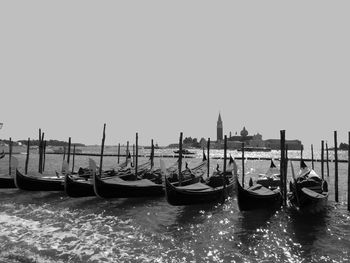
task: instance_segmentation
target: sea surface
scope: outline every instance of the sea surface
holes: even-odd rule
[[[240,212],[237,205],[236,195],[223,204],[175,207],[168,204],[165,198],[116,199],[106,200],[95,197],[77,198],[69,198],[62,192],[30,192],[13,189],[0,189],[0,262],[350,262],[350,214],[347,210],[347,163],[339,163],[339,203],[334,203],[334,164],[330,162],[328,180],[330,192],[328,206],[325,212],[314,216],[296,214],[287,207],[273,213],[264,211]],[[262,160],[245,160],[246,184],[250,176],[254,178],[268,169],[270,162]],[[49,172],[61,169],[62,155],[47,155],[45,170]],[[247,157],[279,157],[278,150],[266,153],[246,153]],[[88,156],[77,156],[75,160],[75,170],[80,166],[86,167],[88,163]],[[201,161],[201,151],[196,150],[195,158],[185,159],[192,168]],[[104,168],[113,167],[117,161],[117,157],[105,157],[103,163]],[[32,153],[30,157],[30,170],[37,170],[38,154]],[[8,171],[8,159],[0,159],[0,173]],[[19,170],[24,168],[25,154],[14,155],[19,161]],[[224,151],[215,150],[211,152],[211,157],[221,157]],[[215,168],[217,163],[222,166],[222,160],[211,160],[211,169]],[[171,154],[173,150],[157,150],[155,154]],[[174,162],[175,158],[164,158],[168,166]],[[297,158],[300,153],[291,151],[288,156]],[[315,169],[320,175],[321,170],[320,163],[316,162]],[[231,155],[238,157],[241,153],[232,150]],[[340,159],[347,159],[346,153],[340,153]],[[243,162],[237,159],[238,166],[240,170]],[[141,157],[139,163],[145,162],[147,158]],[[304,157],[308,158],[310,153],[304,152]],[[290,165],[287,176],[291,176]],[[298,163],[294,162],[294,166],[298,168]],[[97,162],[100,158],[93,157]]]

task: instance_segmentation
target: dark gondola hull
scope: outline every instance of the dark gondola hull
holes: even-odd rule
[[[166,197],[169,204],[176,206],[188,205],[203,204],[208,204],[221,202],[225,200],[228,196],[232,196],[234,188],[234,182],[230,181],[228,185],[225,188],[221,187],[214,188],[213,190],[207,191],[192,191],[176,188],[167,178],[165,179],[166,185]]]
[[[280,192],[276,192],[275,194],[271,195],[260,195],[256,193],[253,193],[243,188],[240,184],[237,177],[236,176],[237,193],[237,197],[239,209],[242,211],[247,211],[260,209],[269,210],[275,210],[280,208],[282,204],[282,196]]]
[[[87,180],[81,179],[77,180],[73,179],[70,175],[66,175],[65,178],[64,185],[64,189],[66,194],[71,197],[78,197],[95,196],[95,194],[93,184],[91,180]]]
[[[28,176],[23,174],[17,170],[16,169],[15,182],[16,187],[22,190],[33,191],[63,191],[64,189],[64,183],[63,179],[55,179],[43,178]]]
[[[323,194],[323,197],[319,198],[316,198],[312,196],[306,194],[302,191],[299,189],[297,190],[298,198],[297,200],[296,196],[296,192],[294,188],[290,189],[292,190],[289,194],[289,201],[288,199],[291,208],[299,212],[312,214],[321,212],[325,210],[327,205],[328,199],[328,193]]]
[[[95,195],[96,195],[102,198],[125,198],[136,197],[138,198],[147,197],[164,196],[165,192],[164,193],[164,188],[162,184],[157,184],[145,186],[125,185],[111,182],[107,182],[99,177],[98,175],[94,174],[93,179],[93,183]]]
[[[0,188],[16,188],[14,180],[14,178],[9,176],[0,175]]]

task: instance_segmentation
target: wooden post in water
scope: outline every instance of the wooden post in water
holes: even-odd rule
[[[181,172],[182,166],[182,142],[183,134],[184,133],[180,132],[179,145],[179,152],[178,169],[178,177],[180,187],[182,183],[182,176]]]
[[[71,147],[71,137],[69,137],[68,145],[67,160],[68,165],[70,163],[70,159]]]
[[[65,160],[66,152],[66,148],[67,147],[63,146],[63,160]]]
[[[285,173],[285,130],[280,130],[280,151],[281,155],[280,160],[280,164],[281,182],[281,188],[283,199],[283,205],[286,206],[285,193],[286,178]]]
[[[133,144],[132,151],[132,157],[133,163],[132,161],[134,167],[135,165],[135,144]]]
[[[322,140],[321,143],[321,174],[323,180],[324,178],[324,140]]]
[[[121,163],[120,162],[120,143],[118,143],[118,151],[117,164]]]
[[[43,173],[45,169],[46,157],[46,146],[47,142],[48,141],[44,140],[43,145],[43,162],[42,167],[42,171]]]
[[[334,153],[335,171],[335,184],[334,182],[335,188],[335,201],[338,202],[339,202],[338,195],[338,154],[337,137],[337,131],[334,131]]]
[[[243,141],[241,145],[242,151],[242,186],[244,189],[244,183],[245,177],[244,179],[245,175],[245,165],[244,160],[245,162],[244,158],[245,160],[244,153],[244,143]]]
[[[74,173],[75,159],[76,146],[77,145],[73,144],[73,152],[72,167],[72,175]]]
[[[311,152],[312,166],[313,171],[314,169],[314,157],[313,144],[311,144]]]
[[[326,163],[327,173],[327,177],[329,177],[329,155],[328,142],[326,142]]]
[[[135,145],[136,143],[135,150],[135,156],[136,154],[135,159],[135,180],[137,180],[138,166],[138,133],[136,133],[136,140]]]
[[[30,138],[28,138],[27,145],[27,152],[25,164],[25,174],[27,174],[28,170],[29,157],[30,149]]]
[[[284,191],[283,189],[284,196],[283,198],[285,201],[284,205],[286,206],[287,202],[287,180],[288,164],[288,146],[289,145],[285,144],[285,156],[284,173]]]
[[[41,155],[41,130],[39,127],[39,134],[38,149],[39,158],[38,161],[39,159],[38,168],[38,172],[41,173],[42,164],[41,160],[42,162]]]
[[[106,124],[104,124],[103,133],[101,148],[100,163],[99,171],[99,175],[102,176],[102,172],[103,158],[104,149],[105,137],[105,132]]]
[[[350,132],[348,132],[348,191],[347,206],[349,212],[350,210]]]
[[[207,176],[209,179],[210,173],[210,138],[208,138],[207,145]]]
[[[300,155],[301,162],[303,159],[303,146],[301,146]]]
[[[151,162],[151,169],[153,169],[154,163],[154,143],[152,138],[151,141],[151,154],[150,158]]]
[[[129,154],[129,141],[127,141],[126,155],[126,162],[128,162]]]
[[[12,147],[13,147],[12,143],[12,139],[10,136],[9,141],[9,175],[13,174],[12,173],[11,169],[12,163]]]
[[[41,167],[39,169],[41,170],[40,173],[44,172],[43,171],[43,165],[44,149],[44,134],[45,134],[43,131],[41,136],[40,143],[40,161]]]
[[[226,187],[226,167],[227,151],[227,135],[225,135],[224,138],[224,157],[223,172],[223,184],[224,190]],[[223,191],[225,192],[225,190]]]

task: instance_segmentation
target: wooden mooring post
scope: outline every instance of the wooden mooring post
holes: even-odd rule
[[[126,161],[128,164],[129,152],[129,141],[127,141],[126,155]]]
[[[314,157],[313,144],[311,144],[311,154],[312,166],[313,171],[314,169]]]
[[[152,138],[151,141],[151,154],[150,158],[151,162],[151,169],[153,169],[154,165],[154,142]]]
[[[39,157],[38,161],[39,159],[38,168],[38,172],[41,173],[42,163],[41,155],[42,157],[41,148],[41,140],[42,136],[41,134],[41,130],[39,127],[39,135],[38,150]]]
[[[284,174],[284,195],[283,199],[285,200],[285,206],[287,203],[287,181],[288,165],[288,146],[289,145],[285,144],[285,157]]]
[[[12,139],[10,136],[9,141],[9,175],[13,174],[12,173],[12,168],[11,170],[12,166],[12,149],[13,145],[12,143]]]
[[[76,146],[77,145],[73,144],[73,151],[72,166],[72,175],[74,172],[75,160]]]
[[[118,143],[118,151],[117,164],[121,163],[120,162],[120,143]]]
[[[226,179],[226,170],[227,154],[227,135],[225,135],[224,138],[224,155],[223,172],[223,186],[224,192],[223,190],[224,195],[224,199],[225,199]]]
[[[106,124],[104,124],[103,133],[102,141],[101,146],[101,153],[100,160],[99,175],[102,176],[102,172],[103,158],[104,149],[105,137],[105,132]]]
[[[71,137],[69,137],[68,144],[67,160],[68,165],[70,162],[71,147]]]
[[[348,132],[348,188],[347,205],[348,211],[350,211],[350,132]]]
[[[27,152],[25,164],[25,174],[27,174],[28,170],[29,157],[30,151],[30,138],[28,138],[27,145]]]
[[[286,187],[286,183],[285,166],[286,166],[285,159],[285,130],[281,130],[280,133],[280,153],[281,155],[280,160],[280,164],[281,182],[281,188],[283,199],[283,205],[286,206],[286,195],[285,191]]]
[[[182,166],[182,142],[183,134],[184,133],[180,132],[179,145],[179,151],[178,168],[178,177],[180,187],[182,183],[182,176],[181,172]]]
[[[138,166],[138,133],[136,133],[135,152],[135,180],[137,180]]]
[[[329,177],[329,153],[328,144],[326,141],[326,163],[327,173],[327,177]]]
[[[46,159],[46,148],[47,142],[48,141],[44,140],[43,145],[43,156],[42,167],[42,171],[43,173],[45,169]]]
[[[209,179],[210,173],[210,138],[208,138],[207,145],[207,176]]]
[[[67,147],[63,146],[63,160],[65,160],[66,154],[66,148]]]
[[[337,131],[334,131],[334,154],[335,176],[334,187],[335,185],[335,201],[338,202],[339,202],[338,189],[338,154],[337,137]]]
[[[323,180],[324,178],[324,142],[322,139],[321,144],[321,174]]]
[[[242,186],[244,189],[245,174],[245,165],[244,160],[245,162],[244,158],[245,160],[244,153],[244,144],[245,146],[244,142],[242,142],[241,146],[242,150],[241,148],[242,154]]]

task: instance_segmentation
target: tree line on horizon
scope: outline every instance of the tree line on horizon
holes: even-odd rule
[[[61,147],[68,146],[68,142],[64,141],[56,140],[47,140],[46,143],[47,146],[54,146]],[[26,145],[27,145],[28,140],[20,140],[16,141],[12,141],[13,146]],[[39,146],[39,140],[30,140],[30,146]],[[6,139],[0,139],[1,142],[7,144],[11,143],[10,142],[10,140]],[[79,143],[72,143],[72,145],[79,146],[85,146],[85,144]]]

